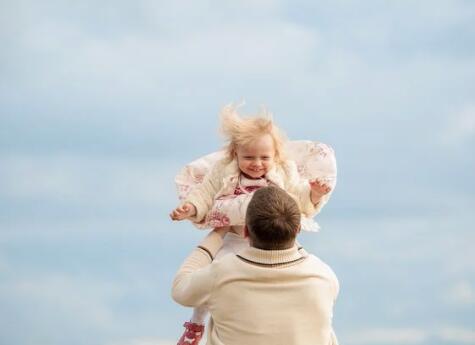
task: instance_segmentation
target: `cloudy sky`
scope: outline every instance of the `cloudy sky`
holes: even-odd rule
[[[178,203],[172,178],[185,163],[221,147],[217,121],[220,108],[231,101],[246,100],[245,112],[254,113],[263,104],[273,112],[275,120],[290,138],[323,141],[336,150],[340,179],[332,199],[317,218],[323,230],[317,234],[303,234],[301,242],[335,269],[342,286],[333,321],[342,344],[354,345],[416,344],[421,345],[475,344],[475,215],[475,7],[475,3],[466,0],[406,1],[114,1],[17,1],[0,1],[0,343],[20,345],[173,345],[191,311],[175,304],[170,297],[170,285],[177,267],[204,234],[185,222],[172,223],[166,215]]]

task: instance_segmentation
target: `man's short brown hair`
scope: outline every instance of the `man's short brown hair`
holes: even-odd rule
[[[288,248],[293,245],[296,236],[300,228],[301,214],[298,206],[295,200],[287,193],[283,190],[277,187],[264,187],[255,192],[248,206],[246,214],[246,225],[248,229],[249,237],[253,246],[261,249],[270,250],[283,249]]]

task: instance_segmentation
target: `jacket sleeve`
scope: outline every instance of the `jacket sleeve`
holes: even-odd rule
[[[193,307],[205,304],[208,300],[211,294],[215,281],[212,261],[216,254],[222,245],[222,237],[217,233],[212,231],[203,241],[185,260],[179,269],[174,279],[172,287],[172,298],[178,303],[185,306]]]
[[[222,160],[221,162],[216,163],[200,185],[196,186],[185,199],[184,203],[192,203],[196,208],[196,215],[190,218],[191,221],[198,223],[202,221],[211,209],[216,195],[220,190],[223,183],[222,181],[224,177],[223,172],[225,164]]]
[[[320,212],[323,207],[328,201],[331,195],[332,191],[321,198],[317,204],[313,204],[311,197],[311,188],[308,179],[301,178],[298,172],[295,162],[291,161],[287,161],[284,165],[284,170],[287,178],[285,185],[285,189],[296,198],[298,202],[302,212],[304,214],[308,217],[313,217]]]
[[[285,177],[286,175],[285,184],[285,188],[287,192],[294,196],[298,203],[301,209],[301,212],[308,217],[312,217],[316,215],[321,209],[320,204],[314,205],[311,200],[311,190],[310,185],[307,179],[302,179],[298,173],[298,171],[295,162],[291,161],[287,161],[283,166]]]

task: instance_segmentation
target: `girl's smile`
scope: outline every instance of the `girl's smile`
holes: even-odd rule
[[[275,148],[273,139],[268,133],[243,146],[238,146],[236,150],[236,154],[239,168],[244,174],[252,178],[259,178],[267,174],[268,171],[272,168],[274,164]]]

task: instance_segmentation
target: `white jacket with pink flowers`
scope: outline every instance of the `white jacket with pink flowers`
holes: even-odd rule
[[[244,225],[246,209],[253,193],[239,194],[235,192],[240,182],[241,173],[236,159],[231,161],[225,158],[224,152],[220,151],[201,158],[187,165],[177,176],[175,180],[177,184],[180,200],[195,205],[197,213],[191,220],[198,228],[211,228],[223,226],[240,226]],[[297,156],[297,161],[288,160],[274,166],[265,176],[266,185],[275,185],[287,191],[297,202],[302,213],[302,229],[312,231],[316,231],[320,228],[313,218],[329,200],[332,192],[323,196],[317,205],[313,204],[310,198],[310,186],[307,178],[330,178],[327,182],[334,188],[336,181],[336,164],[332,149],[324,144],[305,141],[293,142],[295,151],[291,156]],[[310,156],[317,164],[310,162]]]

